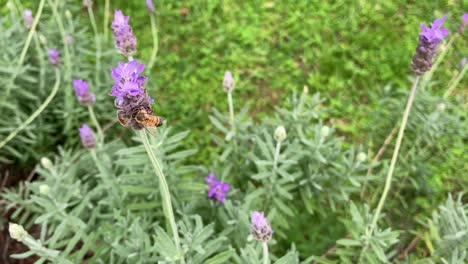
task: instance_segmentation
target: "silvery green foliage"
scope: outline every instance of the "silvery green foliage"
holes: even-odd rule
[[[111,83],[108,71],[118,58],[113,51],[112,43],[107,43],[101,56],[100,87],[94,83],[95,70],[94,63],[95,49],[93,39],[89,37],[92,31],[87,16],[79,16],[81,8],[75,1],[55,1],[66,34],[72,36],[73,40],[72,44],[67,46],[69,52],[70,68],[66,63],[65,45],[58,28],[57,19],[53,14],[52,9],[48,2],[44,6],[42,14],[22,65],[18,65],[18,61],[29,31],[24,25],[22,11],[26,8],[33,8],[20,5],[20,1],[9,1],[7,12],[0,20],[0,44],[2,48],[2,54],[0,62],[0,110],[4,116],[0,121],[0,139],[4,139],[8,134],[21,124],[31,115],[50,93],[55,82],[54,71],[47,58],[47,48],[57,48],[61,54],[60,63],[61,80],[58,93],[49,105],[26,129],[21,132],[0,150],[0,162],[10,164],[13,160],[30,163],[41,158],[43,149],[51,149],[65,141],[67,145],[75,145],[78,141],[76,134],[77,129],[84,122],[88,122],[89,116],[85,108],[79,105],[74,95],[71,82],[72,78],[81,78],[89,81],[91,91],[95,93],[99,104],[94,105],[95,111],[99,113],[99,120],[105,122],[114,119],[114,113],[105,109],[111,108],[112,102],[103,99],[107,94],[107,90]],[[67,10],[74,15],[69,19],[65,14]],[[50,136],[64,134],[64,137]]]
[[[444,263],[463,263],[468,261],[468,205],[463,203],[461,194],[455,201],[450,194],[445,203],[439,207],[438,211],[434,212],[431,220],[429,220],[429,227],[431,238],[436,242],[436,250],[434,253],[434,257],[430,259]]]

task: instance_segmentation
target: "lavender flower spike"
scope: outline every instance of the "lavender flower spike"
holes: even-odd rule
[[[49,49],[47,53],[48,53],[49,60],[52,65],[57,66],[58,66],[59,62],[60,62],[59,59],[60,54],[58,50],[54,49]]]
[[[95,95],[89,91],[89,86],[87,82],[83,80],[76,79],[74,80],[73,81],[73,87],[75,91],[75,94],[77,98],[79,103],[83,105],[92,105],[95,101]]]
[[[214,199],[220,202],[224,202],[226,198],[227,194],[230,189],[230,185],[226,183],[219,181],[215,176],[213,172],[210,172],[210,173],[205,179],[206,184],[209,186],[208,194],[208,198],[213,199]]]
[[[154,10],[154,5],[152,0],[146,0],[146,6],[148,10],[150,13],[154,13],[155,9]]]
[[[461,21],[461,23],[457,29],[457,32],[461,34],[464,30],[465,28],[468,24],[468,13],[464,13],[462,16]]]
[[[411,70],[417,75],[421,75],[430,70],[432,66],[434,56],[435,56],[437,51],[437,47],[438,43],[449,34],[449,29],[441,28],[446,18],[446,14],[440,19],[436,19],[433,23],[432,22],[430,28],[423,24],[420,25],[422,30],[419,36],[419,43],[416,49],[416,53],[412,60],[411,66]]]
[[[115,45],[119,52],[125,56],[128,57],[132,56],[136,51],[136,44],[137,42],[135,37],[132,32],[132,29],[128,23],[129,17],[124,15],[121,10],[116,10],[114,14],[114,19],[112,23],[111,27],[114,31],[113,35],[115,40]]]
[[[273,231],[270,226],[265,217],[263,212],[252,211],[251,214],[251,223],[250,232],[255,240],[262,241],[266,242],[270,240],[272,236],[273,232]]]
[[[26,27],[29,29],[32,27],[33,21],[34,20],[32,15],[32,11],[29,9],[27,9],[23,11],[23,16]]]
[[[144,69],[144,64],[138,64],[137,60],[133,60],[127,63],[119,62],[118,67],[111,70],[111,75],[115,82],[109,95],[116,97],[114,103],[119,110],[117,112],[117,116],[121,124],[126,127],[130,127],[136,130],[140,130],[148,126],[157,127],[163,124],[164,119],[154,115],[151,106],[153,102],[152,98],[148,96],[143,86],[146,81],[146,77],[140,75]],[[150,118],[152,122],[145,122],[145,120],[149,120]]]
[[[232,75],[230,71],[226,71],[224,75],[223,82],[222,84],[224,89],[226,93],[232,92],[232,91],[235,87],[235,83]]]
[[[92,149],[96,147],[96,142],[92,131],[88,125],[84,124],[80,129],[79,127],[79,133],[83,146],[88,149]]]

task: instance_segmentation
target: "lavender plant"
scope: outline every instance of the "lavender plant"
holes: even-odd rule
[[[434,21],[429,28],[422,24],[416,53],[411,62],[411,69],[415,76],[411,90],[391,101],[383,101],[391,110],[382,114],[381,127],[392,127],[398,119],[396,113],[403,108],[404,96],[409,95],[392,156],[374,164],[369,161],[369,145],[349,145],[337,129],[328,122],[327,101],[322,94],[310,95],[307,87],[299,94],[293,94],[285,104],[277,106],[273,115],[263,118],[251,118],[248,105],[239,106],[236,92],[242,89],[241,73],[226,71],[219,83],[227,97],[226,110],[212,109],[209,119],[212,125],[211,138],[219,151],[204,165],[192,164],[189,158],[199,151],[185,146],[189,131],[177,132],[170,125],[171,115],[164,119],[155,114],[155,102],[149,94],[155,94],[143,73],[154,64],[158,50],[158,40],[155,9],[152,1],[146,1],[152,27],[153,49],[150,58],[137,58],[137,38],[132,29],[129,17],[119,10],[115,10],[112,24],[114,47],[99,32],[92,1],[81,2],[87,11],[90,25],[81,29],[76,13],[80,7],[57,1],[42,1],[36,14],[10,2],[11,26],[0,20],[1,41],[5,41],[17,30],[27,35],[24,46],[13,43],[6,53],[7,60],[20,50],[28,50],[29,42],[34,39],[37,61],[29,57],[20,58],[15,72],[7,76],[8,97],[15,102],[1,101],[0,109],[11,112],[26,98],[36,103],[43,102],[25,123],[12,129],[4,129],[10,134],[0,144],[12,156],[22,156],[12,147],[34,140],[32,130],[50,122],[49,114],[61,121],[53,129],[67,131],[73,128],[73,138],[48,158],[42,157],[36,167],[38,178],[2,192],[5,209],[11,211],[9,230],[11,238],[25,245],[29,250],[10,257],[21,259],[36,255],[39,263],[207,263],[211,264],[232,263],[389,263],[405,257],[407,250],[401,250],[403,231],[385,213],[389,203],[399,203],[388,198],[390,191],[402,192],[411,185],[398,183],[391,189],[393,181],[411,181],[416,191],[425,179],[411,168],[427,166],[427,158],[453,144],[463,144],[466,134],[463,129],[463,112],[461,107],[441,96],[434,97],[422,86],[417,94],[419,78],[429,78],[444,54],[439,52],[438,47],[449,32],[442,27],[446,17]],[[432,256],[415,255],[423,261],[462,263],[467,257],[466,232],[466,208],[461,197],[456,202],[450,197],[429,222],[425,242]],[[324,233],[334,228],[342,231],[333,248],[318,256],[309,236],[322,241],[327,237],[313,228],[324,223]],[[129,141],[107,134],[102,125],[104,120],[122,124],[115,130],[128,131]],[[451,93],[467,70],[464,64],[447,90]],[[37,96],[21,86],[39,85]],[[55,72],[55,84],[49,92],[49,74]],[[464,15],[457,31],[460,35],[467,23]],[[115,49],[128,60],[119,62],[115,52],[105,52]],[[106,0],[104,21],[108,21],[110,3]],[[86,38],[85,31],[93,31],[94,44]],[[452,143],[443,138],[446,132],[455,136]],[[402,144],[406,127],[408,139],[414,144]],[[83,53],[91,56],[91,63],[80,59]],[[32,226],[40,230],[38,235],[28,232]],[[61,85],[60,97],[52,105]],[[42,8],[48,16],[41,18]],[[372,193],[362,191],[365,185]],[[49,105],[57,108],[46,111]],[[58,31],[47,29],[57,27]]]

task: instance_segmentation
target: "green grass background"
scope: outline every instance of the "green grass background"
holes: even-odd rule
[[[464,5],[462,1],[155,1],[160,42],[158,58],[149,80],[149,90],[158,103],[157,111],[179,129],[192,129],[191,144],[200,148],[199,158],[209,157],[209,138],[205,135],[210,129],[208,117],[211,106],[227,110],[227,100],[221,84],[225,69],[232,71],[236,80],[234,103],[238,109],[245,103],[252,104],[251,114],[258,117],[267,114],[294,91],[301,91],[306,84],[312,93],[319,92],[326,98],[333,124],[353,141],[359,141],[364,137],[375,107],[375,98],[369,95],[390,82],[395,89],[409,89],[409,65],[417,43],[420,23],[427,23],[448,13],[446,25],[453,33],[459,24]],[[148,14],[143,1],[111,1],[112,10],[118,8],[131,17],[130,22],[138,39],[138,53],[136,57],[147,61],[152,51],[152,40]],[[442,92],[447,88],[444,84],[460,59],[464,56],[458,47],[467,43],[460,37],[444,64],[434,75],[442,83],[435,88]],[[99,3],[98,10],[103,10],[103,4]]]

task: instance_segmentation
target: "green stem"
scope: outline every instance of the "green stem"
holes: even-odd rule
[[[229,92],[227,93],[228,97],[228,103],[229,105],[230,119],[231,130],[234,134],[235,130],[235,125],[234,110],[233,105],[232,92]]]
[[[111,187],[111,192],[115,199],[115,201],[117,201],[119,205],[121,204],[121,200],[118,191],[119,190],[117,184],[115,180],[115,178],[111,178],[111,175],[113,175],[108,168],[103,165],[100,159],[98,159],[95,149],[90,149],[90,152],[95,164],[99,171],[102,178],[103,182],[106,186]]]
[[[20,54],[20,56],[17,63],[16,69],[12,75],[9,82],[8,83],[5,94],[5,100],[9,97],[14,81],[18,75],[20,71],[19,70],[23,63],[31,42],[32,38],[36,31],[36,28],[41,16],[45,1],[46,0],[41,0],[32,25],[29,31],[26,41]]]
[[[453,91],[459,83],[467,71],[468,67],[468,63],[466,63],[463,68],[461,72],[460,72],[456,78],[451,84],[444,95],[444,98],[447,98]]]
[[[62,20],[61,16],[58,12],[56,4],[51,0],[47,0],[52,9],[53,15],[56,21],[61,37],[64,49],[65,67],[66,65],[65,78],[64,77],[66,85],[71,85],[71,80],[72,66],[71,61],[70,54],[66,40],[66,34]],[[65,131],[69,131],[71,129],[73,122],[72,110],[73,100],[72,89],[65,89],[65,94],[64,98],[65,102],[65,109],[64,113],[70,116],[65,116]]]
[[[87,9],[90,19],[94,34],[95,40],[96,49],[95,54],[95,71],[96,69],[95,76],[95,87],[98,91],[100,88],[100,81],[99,77],[101,70],[100,60],[101,54],[101,45],[95,19],[91,5],[89,5]]]
[[[0,142],[0,149],[12,139],[20,132],[24,129],[30,124],[33,122],[36,117],[40,115],[40,114],[49,104],[57,93],[60,83],[60,72],[58,68],[55,68],[55,75],[56,81],[54,86],[50,94],[46,99],[31,116],[7,136],[4,140]]]
[[[37,52],[38,54],[38,58],[40,66],[40,71],[39,88],[42,92],[44,90],[45,80],[45,71],[46,67],[45,65],[46,63],[44,59],[44,53],[42,48],[41,47],[40,42],[37,36],[37,34],[34,35],[34,40],[36,47]]]
[[[431,70],[426,73],[423,77],[423,81],[422,83],[423,87],[425,87],[427,83],[432,77],[433,74],[438,67],[441,63],[448,51],[450,47],[459,34],[460,33],[455,33],[450,39],[448,43],[442,47],[442,51],[437,57],[436,61],[432,67],[431,66]]]
[[[153,48],[149,64],[148,65],[148,72],[150,72],[155,62],[156,57],[158,50],[158,32],[155,19],[155,15],[154,13],[150,13],[151,26],[153,41]]]
[[[96,128],[97,129],[100,140],[103,140],[104,134],[103,136],[103,132],[96,117],[92,106],[90,105],[88,105],[88,109],[90,117]]]
[[[281,146],[281,141],[278,140],[276,145],[274,157],[274,173],[276,173],[278,161],[279,159],[280,150]]]
[[[163,204],[163,210],[171,228],[168,232],[172,232],[176,246],[177,250],[180,251],[180,242],[177,225],[175,221],[172,205],[170,193],[166,179],[162,170],[161,166],[152,149],[149,142],[145,129],[139,131],[139,135],[142,141],[149,158],[154,168],[159,179],[159,183]],[[182,255],[181,263],[185,263],[184,257]]]
[[[109,14],[109,0],[105,0],[104,17],[104,32],[104,39],[107,44],[108,36],[108,32]]]
[[[262,241],[263,255],[263,264],[268,264],[270,263],[269,258],[268,246],[266,241],[264,241],[263,243]]]
[[[414,99],[417,88],[418,82],[421,77],[417,76],[414,81],[409,95],[407,104],[405,110],[403,114],[401,125],[398,134],[395,147],[391,161],[384,188],[383,192],[375,212],[369,229],[368,236],[371,237],[377,225],[378,220],[383,207],[385,203],[386,198],[390,189],[394,170],[403,138],[407,122]],[[363,253],[368,247],[368,242],[361,252],[361,258]]]

